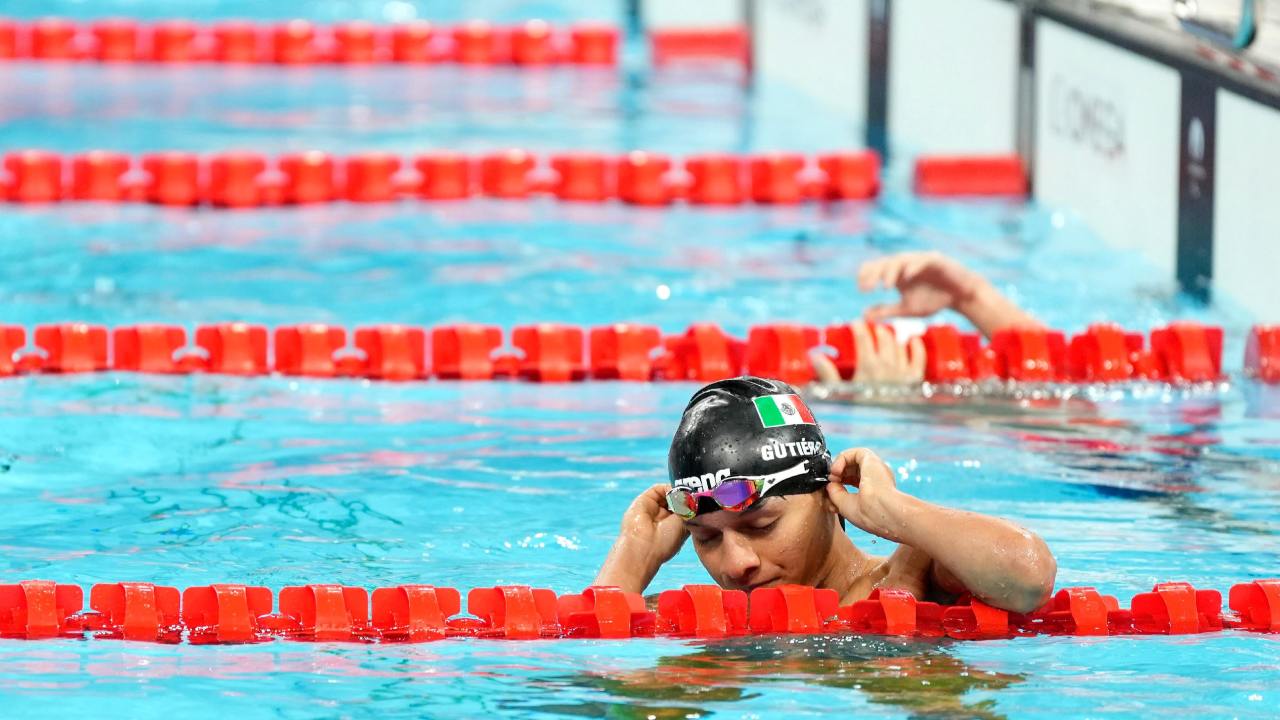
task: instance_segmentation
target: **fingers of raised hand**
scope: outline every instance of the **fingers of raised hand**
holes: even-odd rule
[[[810,357],[814,370],[817,381],[824,384],[839,384],[842,380],[839,371],[834,362],[828,357],[821,353],[813,353]]]
[[[924,343],[921,337],[917,336],[910,339],[905,349],[906,355],[906,365],[908,372],[907,382],[923,382],[925,374],[926,354]]]

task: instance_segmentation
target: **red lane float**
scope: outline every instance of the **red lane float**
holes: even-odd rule
[[[834,324],[823,331],[804,325],[773,323],[750,328],[745,342],[713,324],[699,323],[678,334],[663,336],[657,327],[621,323],[587,330],[569,325],[543,324],[514,327],[509,338],[516,352],[502,352],[505,332],[499,327],[467,324],[432,328],[427,352],[427,329],[393,325],[359,328],[354,334],[354,347],[347,346],[347,329],[322,325],[285,326],[270,333],[263,327],[238,322],[197,327],[194,347],[186,346],[186,330],[176,326],[138,325],[113,330],[77,323],[37,327],[34,335],[37,352],[25,351],[26,330],[15,326],[0,326],[0,377],[33,372],[81,373],[110,369],[148,373],[204,372],[240,375],[279,374],[316,377],[360,377],[389,380],[421,380],[432,376],[449,380],[488,380],[515,377],[537,382],[560,382],[593,379],[638,381],[657,380],[707,382],[748,373],[803,384],[814,379],[811,353],[823,343],[835,350],[833,361],[844,379],[853,378],[857,367],[857,350],[851,326]],[[963,333],[948,325],[931,326],[922,334],[926,383],[980,382],[992,378],[1015,383],[1101,383],[1147,380],[1183,384],[1222,379],[1222,329],[1179,322],[1152,332],[1151,351],[1144,350],[1142,336],[1112,326],[1095,325],[1068,341],[1062,332],[1036,328],[1001,330],[986,347],[975,333]],[[1270,336],[1266,328],[1255,330],[1250,374],[1270,382]]]
[[[743,161],[740,157],[724,154],[706,154],[689,157],[685,162],[685,169],[690,178],[687,193],[688,201],[696,205],[738,205],[746,200],[743,178]]]
[[[182,20],[160,21],[150,29],[150,61],[160,63],[186,63],[197,59],[196,39],[198,28],[194,23]]]
[[[839,617],[847,623],[848,629],[853,632],[881,635],[939,637],[945,634],[943,627],[943,608],[936,603],[919,601],[908,592],[900,589],[878,588],[866,599],[840,609]]]
[[[820,344],[822,336],[817,328],[792,324],[772,324],[750,328],[746,348],[746,374],[779,379],[793,385],[804,385],[815,378],[810,352]]]
[[[1066,340],[1063,333],[1038,328],[999,330],[990,341],[996,360],[996,374],[1003,379],[1024,382],[1060,382],[1066,380]]]
[[[529,175],[535,166],[535,159],[531,154],[519,149],[513,149],[501,152],[488,154],[480,159],[480,184],[482,192],[489,197],[504,199],[520,199],[527,198],[533,190]]]
[[[543,158],[518,148],[473,157],[452,152],[430,152],[408,159],[384,152],[362,153],[340,158],[318,151],[282,154],[276,158],[245,150],[204,156],[182,151],[152,152],[137,158],[109,151],[93,151],[68,158],[40,150],[14,151],[4,157],[3,200],[24,203],[45,203],[65,200],[122,202],[141,201],[176,207],[248,208],[274,205],[336,202],[385,203],[414,198],[427,201],[466,199],[476,194],[511,201],[546,195],[565,202],[602,203],[616,200],[631,205],[664,206],[678,199],[697,205],[783,204],[872,198],[879,190],[879,163],[874,153],[835,153],[812,159],[794,153],[743,157],[726,153],[686,157],[675,174],[671,157],[638,151],[619,156],[586,152],[560,153]]]
[[[461,597],[457,589],[424,585],[402,585],[394,588],[379,588],[374,590],[371,597],[372,607],[372,626],[377,630],[384,641],[418,642],[441,639],[451,634],[447,620],[461,611]]]
[[[1181,382],[1199,382],[1222,380],[1221,362],[1223,339],[1222,328],[1209,327],[1194,323],[1179,322],[1151,332],[1151,346],[1159,376],[1164,379]]]
[[[715,61],[727,61],[747,65],[750,59],[750,36],[746,28],[738,26],[712,28],[670,28],[649,31],[649,39],[652,62],[658,66],[680,63]]]
[[[0,586],[0,637],[32,640],[83,636],[166,643],[221,644],[259,642],[275,638],[323,642],[422,642],[462,637],[501,639],[668,637],[710,639],[749,634],[845,633],[925,638],[948,637],[965,640],[1000,639],[1038,635],[1100,636],[1111,635],[1190,635],[1234,630],[1280,634],[1280,579],[1267,579],[1232,586],[1229,610],[1223,611],[1220,593],[1181,583],[1159,583],[1152,592],[1136,594],[1126,610],[1113,598],[1086,587],[1061,589],[1044,607],[1027,614],[1013,614],[970,598],[950,607],[921,601],[902,589],[879,588],[862,601],[840,607],[835,591],[792,585],[755,589],[751,594],[710,585],[689,585],[660,593],[655,614],[640,595],[611,587],[589,587],[581,593],[558,596],[551,590],[519,586],[476,588],[466,594],[466,615],[462,615],[461,593],[453,588],[418,584],[378,588],[370,594],[364,588],[325,584],[281,588],[274,613],[270,589],[226,583],[183,589],[143,583],[105,583],[90,588],[88,612],[83,610],[84,594],[78,586],[36,580]]]
[[[104,151],[93,151],[73,157],[72,164],[71,199],[82,201],[120,202],[127,198],[123,178],[129,168],[130,160],[125,154]]]
[[[108,336],[106,328],[80,323],[38,326],[34,335],[35,343],[44,355],[42,371],[58,373],[78,373],[102,371],[108,368]]]
[[[498,586],[498,587],[472,589],[467,596],[468,613],[477,617],[482,622],[474,634],[478,637],[514,640],[525,640],[559,636],[558,614],[559,610],[555,593],[548,589],[535,589],[524,586]]]
[[[59,18],[43,18],[37,20],[27,28],[30,59],[63,61],[80,59],[83,55],[75,42],[80,29],[69,21]]]
[[[123,582],[94,585],[90,591],[90,609],[97,614],[88,618],[86,628],[94,632],[96,637],[152,642],[173,643],[181,641],[183,627],[180,616],[180,594],[176,588],[141,582]]]
[[[214,51],[210,59],[214,62],[232,64],[244,64],[267,61],[268,57],[262,51],[259,28],[253,24],[241,21],[224,21],[213,26],[212,31]],[[194,56],[187,59],[204,59]]]
[[[425,353],[426,332],[422,329],[396,325],[384,325],[360,329],[355,332],[354,340],[356,348],[365,355],[362,372],[352,373],[375,379],[398,381],[420,380],[428,377]]]
[[[258,153],[232,152],[213,156],[209,162],[209,179],[207,201],[216,207],[235,208],[255,207],[261,205],[264,199],[261,178],[267,167],[267,159]]]
[[[270,638],[266,629],[259,624],[258,618],[271,613],[273,601],[272,593],[268,588],[229,584],[215,584],[210,586],[185,588],[181,597],[181,622],[189,631],[189,640],[194,644],[224,644],[257,642]]]
[[[803,201],[807,194],[801,178],[801,173],[807,163],[803,155],[792,153],[779,153],[770,155],[758,156],[750,159],[750,194],[753,201],[763,204],[795,205]]]
[[[55,202],[62,198],[62,181],[63,171],[61,158],[53,153],[37,150],[25,150],[5,155],[4,168],[9,177],[5,184],[4,198],[10,201],[24,203],[40,203]]]
[[[307,204],[331,202],[336,196],[335,163],[332,157],[324,153],[313,151],[286,155],[280,158],[278,166],[284,177],[283,201],[293,204]]]
[[[1025,169],[1021,159],[1015,155],[1003,156],[934,156],[917,158],[914,169],[914,189],[917,195],[935,197],[980,196],[1006,196],[1021,197],[1027,195],[1027,182]]]
[[[672,161],[667,156],[639,151],[634,151],[624,156],[619,162],[617,170],[617,196],[624,203],[646,206],[658,206],[670,203],[673,198],[673,192],[667,177],[672,167]]]
[[[657,627],[660,634],[682,637],[717,638],[746,634],[749,630],[747,593],[739,590],[726,590],[714,585],[685,585],[682,589],[665,591],[659,594],[657,618]]]
[[[512,344],[524,354],[518,363],[518,373],[521,378],[537,382],[562,382],[584,380],[587,374],[583,350],[584,334],[582,329],[565,325],[542,324],[534,326],[519,326],[512,330]]]
[[[656,615],[647,610],[644,598],[638,593],[627,593],[616,587],[592,587],[577,595],[563,595],[558,598],[558,620],[564,637],[615,639],[654,636],[656,629]]]
[[[1229,591],[1229,608],[1236,613],[1237,617],[1232,619],[1231,626],[1259,632],[1280,632],[1280,579],[1267,579],[1234,586]]]
[[[361,588],[327,584],[315,584],[304,586],[283,588],[279,594],[279,615],[288,623],[286,632],[297,632],[296,639],[324,642],[341,642],[367,639],[371,637],[368,621],[369,600],[367,591]]]
[[[276,328],[274,338],[274,349],[275,371],[285,375],[316,377],[336,377],[339,373],[336,355],[346,344],[346,331],[341,328],[318,324]]]
[[[356,20],[325,26],[299,19],[264,25],[241,21],[226,21],[204,25],[185,20],[167,20],[149,24],[130,18],[101,19],[82,24],[61,18],[46,18],[28,22],[0,21],[0,59],[26,59],[48,61],[92,61],[108,63],[175,63],[198,62],[223,63],[270,63],[292,66],[324,64],[359,65],[375,63],[454,63],[489,66],[499,64],[523,66],[569,65],[616,66],[619,32],[615,27],[588,22],[559,28],[536,19],[510,28],[473,20],[451,28],[437,28],[420,20],[384,26]]]
[[[1280,383],[1280,326],[1259,326],[1252,327],[1247,343],[1244,367],[1247,375],[1267,383]]]
[[[0,60],[5,60],[14,58],[17,53],[17,26],[10,20],[4,19],[0,19]]]
[[[619,41],[619,31],[615,27],[597,23],[583,22],[570,28],[571,45],[570,56],[573,63],[583,65],[611,66],[617,64],[617,49]]]
[[[941,617],[941,625],[947,636],[957,639],[969,640],[988,639],[1001,639],[1015,636],[1020,633],[1012,623],[1008,611],[990,606],[975,599],[969,598],[968,603],[944,608]]]
[[[656,369],[654,355],[662,343],[662,336],[658,327],[626,324],[594,328],[589,333],[591,378],[605,380],[649,381],[654,379]]]
[[[1133,632],[1140,634],[1194,634],[1221,630],[1223,626],[1221,594],[1215,590],[1198,590],[1185,582],[1168,582],[1155,585],[1151,593],[1141,593],[1134,596],[1128,613]]]
[[[1150,359],[1143,351],[1144,340],[1141,334],[1125,332],[1118,326],[1111,324],[1093,324],[1085,332],[1071,339],[1067,357],[1070,379],[1081,382],[1115,382],[1150,377],[1154,374]]]
[[[1110,616],[1120,610],[1116,597],[1101,595],[1093,587],[1077,587],[1059,590],[1046,606],[1030,614],[1018,617],[1015,621],[1022,630],[1040,634],[1085,636],[1106,635],[1111,633]]]
[[[418,20],[396,25],[392,28],[391,51],[391,58],[393,62],[423,64],[432,62],[434,58],[432,50],[432,41],[436,34],[434,26],[430,22]]]
[[[925,381],[933,383],[953,383],[968,380],[982,380],[994,375],[994,358],[984,355],[980,346],[980,338],[975,334],[959,332],[955,327],[947,325],[937,325],[927,328],[921,339],[926,356],[925,369]]]
[[[559,154],[551,158],[551,166],[555,174],[552,193],[560,200],[583,202],[602,202],[614,195],[611,176],[613,172],[612,163],[603,155],[590,153]]]
[[[194,206],[201,200],[199,159],[196,154],[184,152],[164,152],[144,155],[141,163],[146,175],[145,196],[148,201],[155,204],[173,206]]]
[[[850,152],[825,154],[818,157],[818,166],[824,176],[823,188],[827,200],[864,200],[876,197],[880,190],[880,157],[872,149],[859,152]]]
[[[741,375],[745,360],[746,346],[744,342],[730,336],[715,324],[699,323],[690,326],[683,335],[669,337],[664,340],[665,352],[661,361],[664,377],[669,380],[689,380],[705,383]]]
[[[461,380],[487,380],[507,374],[508,367],[493,355],[503,342],[501,329],[495,326],[468,324],[435,328],[431,334],[432,362],[436,376],[442,379]]]
[[[91,23],[90,30],[93,40],[92,57],[101,62],[132,62],[139,59],[139,44],[140,30],[138,22],[127,19],[105,19]]]
[[[0,325],[0,377],[11,376],[22,370],[22,366],[16,361],[18,351],[26,345],[26,332],[23,327]]]
[[[472,162],[464,156],[454,153],[436,153],[420,156],[414,160],[414,166],[420,176],[419,193],[420,197],[426,200],[454,200],[467,198],[473,194],[472,185]]]
[[[344,199],[352,202],[363,203],[391,202],[398,197],[398,189],[394,179],[401,166],[400,158],[384,153],[367,153],[346,159],[343,166],[345,179],[344,188]]]
[[[542,20],[531,20],[508,31],[508,39],[511,62],[517,65],[534,66],[542,66],[551,64],[556,61],[557,52],[552,35],[551,27]]]
[[[251,376],[267,374],[268,370],[267,351],[268,341],[267,328],[260,326],[235,322],[198,327],[195,334],[196,345],[205,352],[207,360],[205,369],[210,373]]]
[[[832,621],[839,613],[839,597],[835,590],[796,585],[784,585],[779,587],[764,587],[753,590],[749,596],[748,626],[753,633],[760,634],[786,633],[791,634],[812,634],[831,631],[837,628]]]
[[[140,325],[138,326],[117,328],[112,332],[113,354],[112,367],[117,370],[154,374],[173,374],[192,371],[194,367],[178,357],[179,352],[187,346],[187,335],[184,329],[177,326],[155,325]]]
[[[496,32],[489,23],[479,20],[474,20],[452,28],[453,48],[452,58],[455,62],[466,65],[496,65],[499,57]]]
[[[79,586],[57,584],[50,581],[30,580],[11,585],[0,585],[0,637],[35,640],[59,637],[65,635],[75,636],[82,633],[82,629],[70,621],[71,616],[79,612],[83,606],[83,592]]]

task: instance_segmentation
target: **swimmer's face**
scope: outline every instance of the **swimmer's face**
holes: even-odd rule
[[[833,535],[838,529],[838,519],[826,493],[821,491],[813,493],[768,497],[741,513],[720,510],[697,516],[686,523],[697,555],[708,572],[722,588],[749,591],[757,587],[790,584],[815,585],[831,547]]]

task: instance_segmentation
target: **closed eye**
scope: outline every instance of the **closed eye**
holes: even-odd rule
[[[692,535],[694,542],[700,545],[707,545],[712,543],[719,539],[721,533],[715,532],[701,532],[693,531]]]

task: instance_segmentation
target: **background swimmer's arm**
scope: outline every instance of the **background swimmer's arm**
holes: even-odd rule
[[[619,533],[593,584],[617,586],[627,592],[643,592],[661,567],[679,551],[689,534],[684,522],[667,508],[665,495],[671,486],[658,483],[637,496],[624,514]]]
[[[865,263],[859,268],[857,281],[860,291],[869,292],[879,287],[897,289],[900,296],[897,302],[874,305],[865,312],[866,320],[875,322],[895,317],[925,317],[949,308],[963,315],[988,338],[1000,330],[1012,327],[1041,327],[1040,323],[1002,294],[986,279],[945,255],[935,252],[911,252],[898,254]]]
[[[1041,537],[1011,522],[980,514],[938,506],[897,490],[891,469],[870,450],[862,448],[842,452],[833,462],[828,496],[840,514],[862,530],[921,551],[933,559],[932,581],[950,593],[962,588],[988,604],[1015,612],[1029,612],[1043,605],[1052,593],[1057,564]],[[851,494],[843,485],[854,485],[859,491]]]

